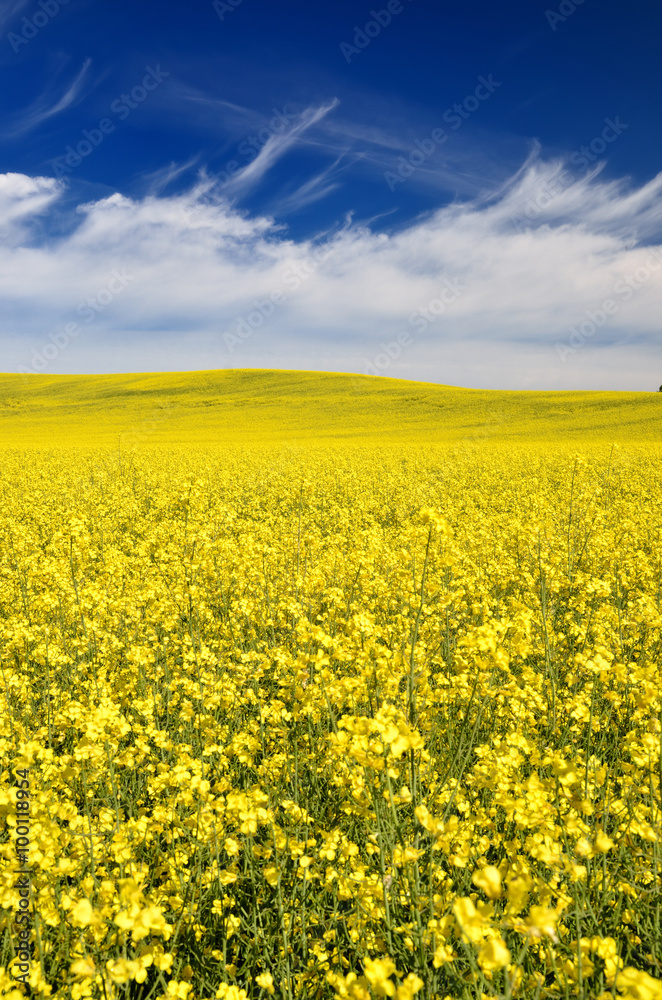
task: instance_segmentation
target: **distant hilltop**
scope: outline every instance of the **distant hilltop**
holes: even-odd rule
[[[314,439],[331,444],[363,439],[384,444],[415,441],[421,444],[537,441],[566,445],[582,439],[659,442],[662,438],[661,399],[657,392],[531,391],[478,390],[382,377],[322,372],[246,369],[190,372],[102,375],[0,375],[0,441],[6,448],[28,443],[45,447],[53,445],[147,447],[170,443],[210,445],[247,444],[265,441],[302,442]]]

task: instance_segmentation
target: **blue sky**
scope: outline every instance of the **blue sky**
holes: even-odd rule
[[[63,372],[268,367],[355,371],[481,387],[651,389],[662,381],[659,316],[662,285],[660,104],[656,52],[662,28],[662,8],[648,0],[628,9],[608,0],[447,5],[413,0],[373,4],[200,0],[190,4],[34,0],[0,0],[0,346],[3,370]]]

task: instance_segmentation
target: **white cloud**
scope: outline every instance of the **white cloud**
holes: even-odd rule
[[[53,332],[74,321],[80,332],[46,364],[51,372],[155,370],[233,367],[276,367],[360,371],[403,331],[413,339],[384,369],[385,374],[455,384],[510,388],[524,387],[647,388],[660,383],[662,252],[641,244],[660,236],[662,175],[637,190],[590,173],[555,194],[525,232],[512,225],[541,191],[551,191],[560,165],[533,159],[498,195],[446,207],[388,235],[349,222],[321,241],[295,241],[269,219],[251,217],[212,195],[205,181],[186,194],[149,196],[137,201],[118,195],[78,207],[80,222],[62,235],[36,243],[25,221],[46,209],[59,190],[54,180],[7,175],[0,179],[0,226],[14,236],[0,251],[0,344],[5,371],[29,366]],[[555,344],[569,344],[570,328],[588,322],[587,309],[596,319],[594,330],[562,360]],[[114,268],[130,277],[120,293],[96,309]],[[237,337],[238,321],[251,319],[257,328],[245,341]],[[95,304],[96,321],[87,325],[80,311],[90,297]],[[615,311],[598,323],[605,299],[615,302]],[[632,292],[619,291],[631,275]],[[439,317],[442,291],[448,301]]]
[[[28,232],[26,225],[35,220],[40,214],[45,212],[58,197],[60,192],[60,186],[55,179],[42,177],[32,178],[16,173],[0,174],[0,238],[6,247],[20,245],[26,241]]]

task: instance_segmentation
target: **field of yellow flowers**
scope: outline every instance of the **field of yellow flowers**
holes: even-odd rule
[[[214,443],[185,444],[175,391],[155,406],[175,409],[148,431],[135,415],[115,416],[135,438],[132,448],[94,440],[105,420],[101,404],[77,403],[84,432],[74,444],[39,435],[58,408],[37,415],[33,440],[25,445],[25,426],[0,413],[0,815],[0,998],[178,1000],[326,1000],[522,998],[662,999],[662,485],[660,444],[631,428],[604,418],[593,438],[519,435],[508,394],[493,401],[502,440],[439,410],[453,434],[418,433],[415,413],[405,438],[323,433],[322,418],[293,441],[271,439],[258,411],[254,444],[230,429]],[[190,405],[201,430],[208,407]]]

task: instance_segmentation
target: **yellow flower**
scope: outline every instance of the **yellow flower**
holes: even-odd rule
[[[606,854],[615,846],[615,842],[610,837],[605,834],[603,830],[599,829],[596,834],[595,839],[595,848],[597,852]]]
[[[271,863],[273,864],[268,865],[263,868],[263,873],[264,877],[270,886],[274,887],[278,884],[279,872],[278,865]]]
[[[508,966],[511,960],[511,955],[509,950],[500,936],[496,937],[491,937],[480,946],[478,954],[478,963],[483,971],[494,971]]]
[[[484,868],[477,870],[472,877],[472,881],[475,886],[483,890],[489,899],[495,900],[501,897],[501,874],[495,866],[489,865]]]
[[[485,921],[483,917],[477,910],[472,900],[467,897],[461,897],[456,900],[453,906],[453,912],[460,927],[464,939],[476,943],[483,938],[485,930]]]
[[[396,1000],[412,1000],[415,994],[421,990],[424,984],[424,981],[411,972],[396,989],[395,994]]]
[[[363,964],[365,977],[369,983],[372,990],[377,996],[394,996],[395,992],[395,985],[389,977],[394,974],[397,974],[395,964],[390,957],[375,959],[366,957]]]
[[[109,960],[106,964],[106,969],[112,982],[119,985],[128,983],[134,980],[139,983],[144,982],[147,977],[147,973],[143,964],[137,961],[129,960],[122,958],[115,961]]]
[[[237,881],[238,877],[236,873],[228,870],[218,871],[217,878],[218,882],[222,885],[228,885],[232,884]]]
[[[628,967],[618,973],[614,983],[615,987],[623,994],[622,1000],[662,1000],[662,980],[653,977],[642,971]]]
[[[440,510],[432,508],[425,508],[420,511],[420,515],[421,522],[425,525],[430,525],[439,531],[443,535],[447,535],[451,532],[446,519]]]
[[[378,382],[254,372],[89,379],[0,375],[0,759],[0,817],[7,832],[0,889],[1,913],[33,913],[47,934],[26,926],[0,970],[0,1000],[21,1000],[21,991],[50,1000],[113,1000],[153,989],[174,1000],[240,999],[323,994],[343,1000],[414,1000],[425,995],[429,971],[439,970],[439,993],[555,997],[605,990],[610,1000],[661,1000],[649,929],[655,921],[655,860],[660,824],[651,792],[657,790],[660,735],[659,512],[662,508],[660,401],[646,394],[507,395]],[[623,897],[622,922],[576,942],[573,914]],[[242,956],[256,937],[281,943],[273,961],[247,968]],[[613,456],[608,441],[616,416],[627,443]],[[128,443],[148,416],[150,446]],[[15,878],[13,861],[32,870],[32,879]],[[558,684],[540,667],[552,656]],[[622,966],[627,954],[647,973]]]
[[[102,922],[102,918],[100,914],[95,913],[91,903],[87,898],[83,898],[76,904],[70,912],[75,925],[81,927],[85,927]]]
[[[93,977],[96,973],[96,966],[93,960],[89,958],[79,959],[71,963],[70,968],[72,975],[79,977]]]
[[[586,838],[582,837],[583,838],[579,838],[575,844],[575,853],[581,857],[586,857],[590,855],[592,851],[590,843]]]
[[[162,935],[167,941],[170,937],[173,930],[172,926],[166,923],[161,908],[157,906],[149,906],[142,908],[135,903],[127,910],[122,910],[116,916],[114,922],[121,930],[130,930],[133,942],[138,942],[153,933]]]
[[[170,953],[156,953],[153,960],[155,966],[160,970],[165,972],[169,971],[172,967],[174,959],[173,955]]]
[[[507,893],[510,912],[515,913],[519,913],[526,905],[530,892],[533,887],[532,880],[528,877],[520,876],[512,879],[508,882]]]
[[[367,987],[369,983],[365,977],[357,977],[356,973],[350,972],[344,977],[330,971],[327,974],[327,981],[333,987],[336,997],[340,1000],[371,1000],[371,996]]]
[[[556,932],[556,928],[560,915],[558,911],[541,906],[532,906],[525,921],[530,936],[535,938],[548,937],[554,941],[559,941]]]
[[[170,980],[168,983],[168,992],[165,996],[174,1000],[186,1000],[186,998],[193,988],[190,983],[174,980]]]
[[[275,990],[271,973],[265,972],[256,977],[256,983],[270,994],[274,994]]]
[[[219,1000],[247,1000],[247,995],[246,991],[234,985],[222,983],[216,992],[215,997]]]
[[[434,968],[439,968],[445,964],[454,960],[455,954],[451,947],[443,943],[439,943],[436,947],[433,958],[433,964]]]

